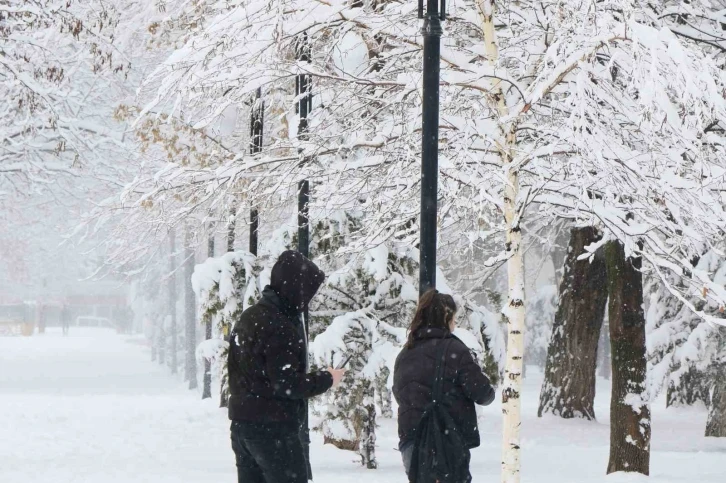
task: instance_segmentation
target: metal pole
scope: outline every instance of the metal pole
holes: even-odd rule
[[[312,80],[310,75],[306,74],[298,74],[296,78],[296,93],[298,97],[297,111],[299,115],[298,139],[303,141],[308,139],[308,119],[310,111],[312,107]],[[309,241],[310,237],[309,226],[309,213],[308,204],[310,196],[310,188],[308,180],[301,180],[298,185],[298,251],[309,258]],[[311,58],[310,48],[306,33],[302,37],[298,42],[297,51],[298,60],[305,62],[310,62]]]
[[[234,252],[234,245],[236,237],[236,220],[237,212],[236,207],[232,207],[230,210],[227,234],[227,252]]]
[[[310,238],[309,215],[310,185],[308,180],[301,180],[298,185],[298,251],[306,257],[309,257],[309,244]],[[299,100],[296,107],[299,114],[298,139],[304,141],[308,139],[308,119],[309,113],[312,108],[312,77],[307,74],[298,74],[296,78],[296,92]],[[310,444],[307,400],[305,420],[300,436],[303,446],[307,464],[308,480],[312,480],[309,445]],[[306,32],[298,39],[297,52],[298,61],[311,62],[311,51]],[[305,334],[309,334],[309,314],[306,307],[303,316],[304,320]],[[307,351],[307,339],[305,345]]]
[[[262,151],[263,141],[264,119],[264,103],[261,98],[262,97],[261,88],[258,88],[256,94],[256,101],[252,108],[251,116],[250,129],[251,144],[250,149],[251,154],[257,154]],[[249,252],[256,256],[258,253],[258,242],[259,214],[257,208],[252,207],[250,212]]]
[[[444,13],[444,0],[427,0],[426,15],[423,11],[423,0],[419,0],[419,15],[425,19],[422,31],[424,44],[423,77],[422,138],[421,195],[420,238],[420,276],[419,280],[420,294],[436,286],[437,215],[439,103],[440,55],[440,40],[443,32],[441,23]],[[441,2],[441,9],[439,12],[439,2]]]
[[[309,228],[309,210],[308,206],[310,198],[310,185],[308,180],[301,180],[298,185],[298,251],[306,257],[309,257],[309,239],[310,235]]]
[[[259,216],[257,208],[252,208],[250,212],[250,228],[249,249],[250,253],[256,256],[258,255],[258,240],[259,220]]]

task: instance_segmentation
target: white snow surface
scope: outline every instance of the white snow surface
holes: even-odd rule
[[[119,336],[109,330],[72,328],[69,338],[52,329],[45,334],[26,338],[0,336],[0,482],[12,483],[200,483],[237,481],[229,440],[227,416],[215,399],[202,401],[197,391],[188,391],[180,376],[171,376],[166,368],[150,361],[150,353],[142,338]],[[627,475],[605,476],[609,444],[608,413],[609,384],[599,380],[596,412],[601,421],[594,423],[535,417],[541,376],[535,368],[528,368],[523,397],[523,483],[691,483],[714,483],[723,481],[726,441],[702,437],[706,416],[705,410],[665,410],[662,400],[654,404],[651,478]],[[361,469],[356,455],[323,445],[320,434],[312,434],[312,462],[316,483],[405,483],[399,455],[394,421],[380,419],[376,449],[380,470]],[[473,452],[472,472],[475,482],[499,482],[501,408],[497,402],[482,411],[481,428],[482,446]]]

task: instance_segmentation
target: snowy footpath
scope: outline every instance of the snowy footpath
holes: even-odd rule
[[[188,391],[180,380],[149,360],[149,352],[139,341],[99,329],[74,330],[68,338],[55,331],[28,338],[0,337],[0,483],[231,483],[236,481],[233,456],[229,444],[227,415],[212,401],[201,401],[197,393]],[[540,377],[531,371],[525,387],[523,437],[523,483],[572,483],[649,481],[659,483],[720,483],[726,480],[726,441],[702,438],[706,415],[704,410],[664,410],[661,403],[654,408],[651,477],[604,476],[608,455],[608,387],[605,380],[599,387],[596,408],[599,423],[535,417]],[[316,483],[405,483],[396,445],[395,422],[381,421],[377,448],[380,469],[366,470],[357,465],[354,454],[323,445],[319,435],[313,435],[312,457]],[[496,403],[483,412],[481,423],[483,446],[473,453],[472,471],[475,482],[499,482],[500,438],[500,409]]]

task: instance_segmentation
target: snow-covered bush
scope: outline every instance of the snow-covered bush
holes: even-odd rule
[[[227,390],[227,367],[226,362],[229,345],[225,339],[243,311],[256,302],[263,287],[259,285],[261,269],[259,265],[265,259],[259,259],[244,250],[227,253],[219,257],[211,258],[196,266],[191,282],[198,302],[202,325],[211,324],[213,337],[201,343],[197,351],[197,358],[211,360],[214,373],[218,374],[222,385],[222,401],[226,400]]]
[[[713,394],[726,365],[726,331],[721,325],[704,323],[687,305],[673,295],[660,279],[651,278],[648,285],[650,295],[646,314],[648,362],[648,385],[649,397],[652,402],[663,390],[667,390],[667,402],[669,406],[691,405],[701,402],[709,405]],[[715,250],[710,250],[694,262],[694,271],[699,271],[713,277],[715,283],[726,284],[726,259]],[[691,293],[690,301],[698,310],[720,317],[724,316],[717,304],[706,302],[704,293]],[[726,425],[726,416],[712,407],[709,413],[709,426],[714,425],[717,419],[723,421],[718,425]],[[672,275],[668,281],[679,290],[684,290],[682,281]]]
[[[454,295],[458,307],[457,328],[454,333],[458,337],[474,352],[475,359],[479,361],[485,373],[495,386],[500,382],[505,362],[506,350],[506,337],[501,322],[501,317],[482,306],[476,305],[473,301]]]
[[[332,322],[315,339],[312,349],[315,362],[322,368],[339,363],[350,355],[349,370],[340,388],[322,397],[322,421],[317,429],[321,430],[326,441],[344,449],[359,450],[364,464],[368,466],[376,460],[371,450],[376,409],[385,417],[392,417],[391,385],[395,359],[405,342],[407,330],[415,311],[418,299],[417,275],[418,265],[418,252],[414,249],[389,241],[350,258],[347,264],[330,275],[321,291],[316,309],[321,311],[310,313],[314,322],[319,313],[324,318],[332,317]],[[470,348],[494,382],[498,381],[504,358],[504,338],[497,316],[461,296],[453,294],[459,308],[456,335]],[[438,273],[439,291],[451,293],[443,274]]]
[[[405,339],[405,329],[394,327],[387,323],[374,318],[364,311],[357,311],[335,318],[329,327],[316,338],[312,347],[317,361],[321,366],[336,366],[350,356],[346,374],[340,386],[322,397],[324,417],[318,429],[322,431],[326,443],[331,443],[343,449],[360,452],[363,464],[370,468],[375,467],[375,431],[376,417],[375,396],[384,394],[389,400],[382,402],[384,416],[390,409],[390,394],[387,390],[389,376],[399,350]]]
[[[323,420],[319,427],[326,441],[344,449],[360,450],[363,464],[369,467],[376,466],[373,449],[376,406],[384,417],[392,417],[390,385],[389,381],[396,355],[405,339],[405,328],[413,316],[418,298],[418,292],[415,283],[416,267],[410,249],[383,243],[362,253],[326,258],[340,267],[329,275],[311,312],[311,321],[317,332],[312,348],[315,363],[323,367],[340,362],[350,355],[349,371],[339,389],[322,397]],[[355,226],[355,218],[348,217],[350,224]],[[324,265],[327,259],[321,254],[320,261]]]

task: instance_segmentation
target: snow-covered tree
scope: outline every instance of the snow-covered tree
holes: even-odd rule
[[[603,238],[589,253],[614,240],[622,244],[630,265],[642,259],[665,284],[669,272],[684,278],[683,288],[666,285],[673,294],[702,318],[717,324],[720,319],[698,309],[688,298],[695,292],[722,306],[726,291],[705,272],[692,269],[689,260],[722,236],[725,217],[720,192],[723,174],[721,123],[726,113],[724,72],[703,46],[675,32],[679,16],[718,18],[707,2],[634,4],[623,0],[602,3],[561,3],[555,10],[533,2],[506,2],[496,6],[489,0],[470,0],[452,6],[442,53],[441,223],[460,235],[450,242],[464,249],[495,236],[502,251],[485,262],[490,266],[507,263],[509,292],[504,308],[509,330],[505,396],[504,482],[519,481],[519,418],[525,313],[522,233],[529,218],[550,222],[562,218],[602,230]],[[196,193],[219,210],[228,191],[241,184],[263,202],[278,205],[280,193],[293,193],[298,179],[310,179],[314,185],[312,203],[322,218],[334,207],[347,206],[355,199],[363,221],[359,247],[377,246],[383,236],[414,246],[417,235],[419,93],[421,48],[414,3],[274,0],[237,3],[209,2],[204,5],[225,9],[222,15],[209,14],[151,78],[161,81],[157,98],[146,110],[173,99],[182,117],[198,129],[214,124],[230,106],[244,105],[258,89],[277,93],[275,117],[288,130],[272,138],[261,153],[221,161],[220,165],[187,172],[176,168],[163,170],[156,179],[168,195],[190,200]],[[294,79],[300,72],[312,75],[314,106],[306,138],[296,137]],[[301,37],[306,37],[313,53],[309,61],[296,61],[295,50]],[[624,445],[628,436],[645,451],[648,442],[637,434],[613,435],[613,442]],[[621,459],[611,469],[648,471],[641,466]]]
[[[121,170],[108,157],[108,151],[118,154],[122,152],[122,129],[114,129],[110,111],[104,117],[105,101],[123,91],[122,83],[129,63],[113,44],[115,28],[118,24],[118,2],[110,1],[27,0],[22,2],[3,0],[0,4],[0,93],[6,102],[0,123],[2,150],[0,157],[0,190],[4,195],[23,196],[41,194],[60,187],[52,181],[62,178],[95,177],[107,180]]]
[[[313,350],[318,364],[323,367],[337,364],[351,355],[350,371],[339,388],[323,398],[325,404],[320,427],[326,440],[341,448],[360,451],[364,465],[370,468],[375,467],[373,448],[376,407],[385,418],[392,415],[391,387],[394,362],[406,339],[406,332],[415,311],[418,299],[417,278],[418,261],[417,252],[395,241],[386,241],[360,255],[354,253],[345,264],[329,275],[312,314],[312,321],[319,315],[339,314],[315,340]],[[499,380],[501,364],[504,358],[504,341],[497,316],[460,296],[455,296],[459,309],[457,335],[468,345],[494,381]],[[439,290],[449,291],[443,274],[439,274]]]
[[[726,333],[723,327],[717,325],[701,324],[697,316],[655,280],[650,285],[650,296],[647,315],[648,330],[649,382],[650,399],[654,400],[663,390],[667,390],[667,401],[669,405],[692,405],[700,400],[709,406],[709,415],[705,435],[724,437],[724,422],[726,418],[721,398],[722,393],[722,376],[725,356],[724,343]],[[695,269],[711,274],[717,283],[723,283],[726,267],[722,254],[714,249],[693,261]],[[699,296],[693,296],[693,302],[700,309],[722,318],[718,305],[704,303]],[[683,284],[679,279],[671,278],[670,282],[675,285]]]

